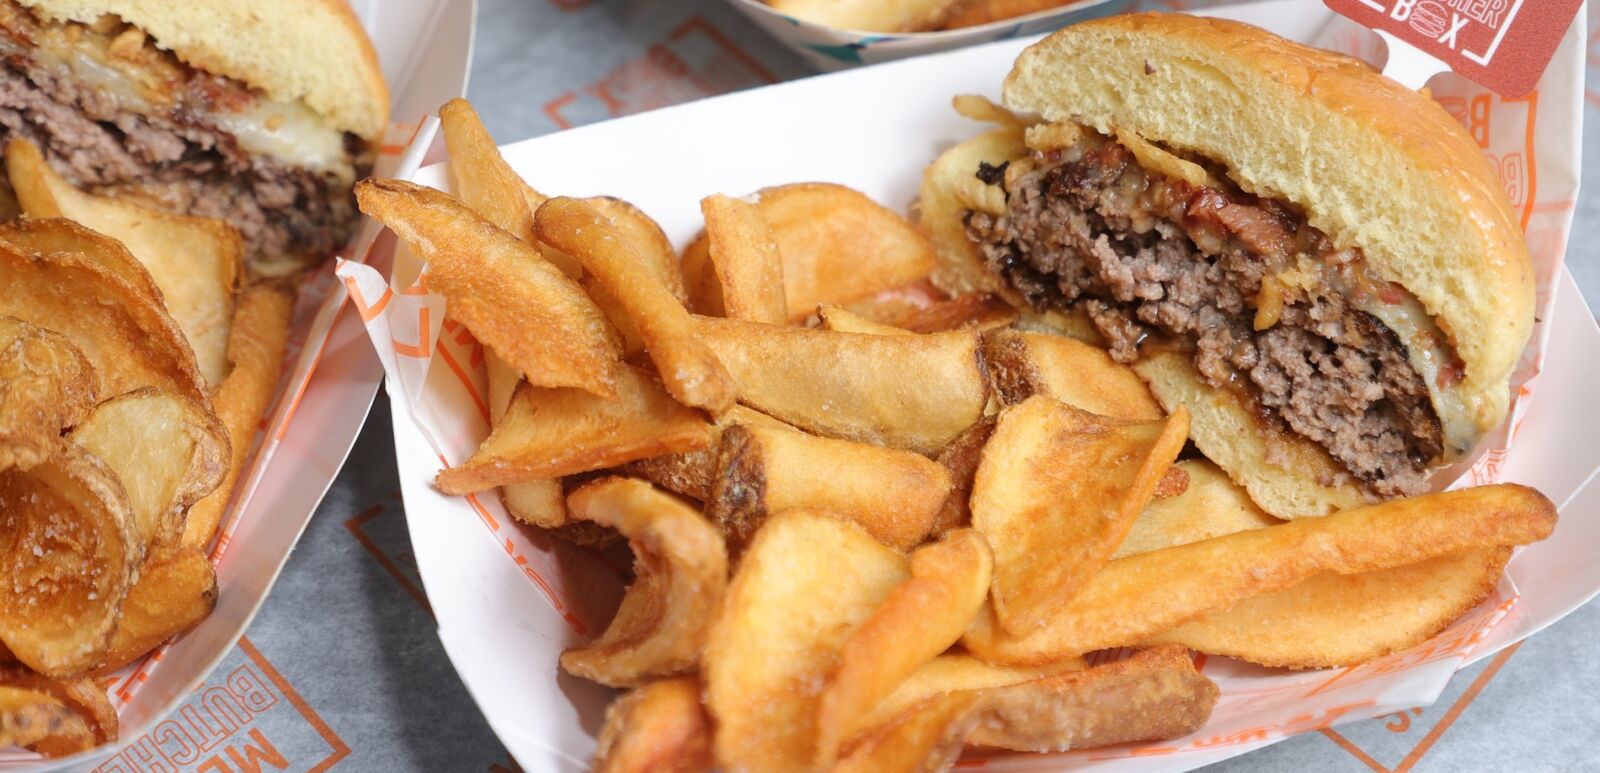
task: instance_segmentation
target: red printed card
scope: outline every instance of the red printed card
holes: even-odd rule
[[[1330,8],[1370,28],[1386,31],[1448,64],[1454,71],[1509,98],[1517,98],[1532,92],[1583,0],[1323,0]]]

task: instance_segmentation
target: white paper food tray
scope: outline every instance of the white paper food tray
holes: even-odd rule
[[[257,455],[241,475],[212,554],[220,590],[215,611],[199,625],[120,673],[108,690],[120,720],[119,743],[66,758],[46,760],[28,752],[0,752],[0,770],[90,770],[151,728],[202,683],[247,628],[271,588],[295,544],[342,465],[365,420],[383,371],[330,263],[300,286],[284,373],[256,438]],[[464,94],[471,55],[476,3],[445,0],[356,0],[352,4],[374,42],[393,95],[392,122],[382,141],[375,173],[408,176],[418,168],[436,130],[436,121],[425,120],[446,100]],[[367,220],[349,254],[364,255],[379,228]]]
[[[983,767],[998,770],[1186,770],[1310,730],[1430,704],[1455,671],[1550,624],[1600,592],[1600,487],[1584,487],[1600,464],[1599,408],[1591,394],[1600,372],[1600,331],[1561,264],[1578,184],[1584,19],[1580,15],[1533,98],[1504,101],[1448,74],[1432,82],[1433,92],[1449,111],[1468,118],[1507,180],[1508,194],[1524,221],[1539,280],[1538,332],[1515,379],[1521,386],[1509,429],[1464,477],[1463,482],[1514,481],[1538,487],[1563,508],[1556,536],[1519,552],[1497,594],[1442,635],[1414,649],[1355,668],[1295,673],[1258,668],[1210,657],[1202,668],[1223,690],[1209,725],[1190,737],[1154,744],[1060,754],[986,758]],[[601,557],[515,524],[492,493],[464,498],[442,496],[431,483],[443,465],[467,459],[486,433],[480,348],[463,327],[443,323],[443,299],[412,289],[420,266],[402,252],[392,287],[364,267],[340,267],[371,313],[367,327],[386,366],[393,411],[398,464],[412,542],[445,649],[497,734],[527,770],[581,770],[587,767],[610,690],[562,673],[556,656],[602,630],[619,595],[617,575]],[[551,194],[620,196],[643,208],[681,246],[702,226],[698,200],[711,192],[744,194],[769,185],[811,180],[839,181],[903,211],[914,201],[925,165],[945,149],[983,129],[953,114],[948,103],[957,92],[995,95],[1016,54],[1030,41],[1010,41],[744,92],[538,138],[503,148],[508,161],[536,187]],[[1367,47],[1365,33],[1335,26],[1331,12],[1310,0],[1235,6],[1215,14],[1251,21],[1289,37],[1356,50]],[[413,179],[449,190],[448,168],[434,165]]]
[[[1079,0],[1068,5],[966,28],[927,32],[881,33],[835,28],[795,18],[777,11],[759,0],[728,0],[730,5],[813,67],[823,71],[834,71],[866,64],[874,64],[1003,40],[1036,36],[1073,23],[1122,11],[1130,5],[1130,0]]]

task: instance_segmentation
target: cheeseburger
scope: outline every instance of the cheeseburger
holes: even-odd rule
[[[343,0],[0,0],[0,143],[21,137],[38,145],[55,171],[83,190],[135,199],[165,211],[223,219],[240,231],[255,269],[281,273],[323,258],[344,245],[358,217],[351,192],[353,181],[370,169],[373,148],[388,120],[389,97],[372,45]]]
[[[1110,18],[1066,28],[1024,51],[1004,83],[1004,105],[1019,115],[1016,125],[975,138],[945,153],[927,172],[922,198],[923,219],[942,255],[938,281],[953,291],[994,291],[1062,331],[1094,339],[1140,374],[1166,409],[1187,405],[1197,448],[1229,472],[1268,511],[1283,517],[1323,514],[1363,502],[1426,491],[1437,467],[1463,460],[1507,415],[1510,375],[1532,331],[1533,279],[1527,248],[1498,179],[1466,131],[1428,96],[1407,90],[1357,60],[1291,43],[1246,24],[1178,15],[1146,14]]]

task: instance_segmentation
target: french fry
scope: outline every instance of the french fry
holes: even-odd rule
[[[1038,663],[1101,649],[1139,644],[1197,618],[1226,609],[1243,600],[1302,582],[1323,571],[1347,575],[1393,568],[1479,548],[1526,544],[1548,537],[1556,525],[1555,507],[1544,495],[1523,486],[1502,484],[1392,501],[1318,518],[1300,520],[1110,561],[1056,616],[1026,636],[1009,636],[984,612],[962,641],[970,651],[990,661],[1015,664]]]
[[[657,491],[646,482],[623,478],[608,478],[588,484],[573,492],[567,503],[573,517],[617,529],[628,540],[635,554],[636,579],[628,588],[613,621],[595,642],[564,652],[559,662],[569,673],[612,686],[637,686],[651,679],[692,673],[697,666],[709,623],[720,608],[727,581],[728,561],[722,537],[699,513],[671,495]]]
[[[156,386],[209,406],[207,389],[185,336],[163,307],[159,296],[149,291],[150,282],[127,282],[124,275],[147,275],[136,263],[103,263],[102,258],[123,253],[120,244],[82,229],[76,229],[77,251],[36,251],[7,237],[20,231],[16,225],[0,226],[0,277],[0,316],[10,316],[63,335],[88,358],[99,380],[96,390],[100,396],[114,395],[145,386]]]
[[[676,252],[670,240],[657,222],[631,203],[615,197],[597,196],[582,200],[606,217],[636,251],[641,260],[640,267],[654,277],[681,303],[686,303],[688,297]]]
[[[535,212],[536,230],[541,240],[579,258],[588,273],[621,305],[636,329],[669,394],[681,403],[720,414],[732,406],[736,396],[734,382],[712,351],[696,337],[688,312],[668,288],[643,267],[645,258],[604,215],[580,201],[557,197],[546,202]]]
[[[702,502],[710,502],[714,484],[721,470],[718,463],[722,432],[735,424],[781,430],[799,431],[789,425],[746,407],[737,405],[716,419],[711,429],[713,439],[707,448],[680,454],[672,454],[631,462],[622,467],[621,471],[647,480],[669,491]]]
[[[471,104],[464,99],[456,98],[445,103],[438,111],[441,127],[450,161],[450,171],[455,190],[462,203],[493,224],[528,244],[534,244],[533,208],[524,195],[522,180],[504,159],[492,137]],[[574,279],[581,275],[581,270],[572,271],[576,266],[562,266],[558,257],[544,256]]]
[[[506,484],[502,491],[502,500],[508,512],[519,521],[547,529],[558,528],[567,523],[565,496],[560,480],[547,479],[522,483]],[[490,428],[499,426],[523,377],[486,347],[484,351],[487,376],[486,390],[490,413]]]
[[[0,640],[20,662],[37,672],[54,677],[77,676],[100,660],[111,641],[123,603],[144,554],[135,519],[119,481],[106,465],[75,444],[62,441],[49,459],[25,472],[15,469],[0,473],[0,512],[7,514],[7,538],[0,547],[0,561],[10,568],[10,581],[0,584]]]
[[[852,523],[807,511],[792,511],[772,517],[755,537],[737,569],[707,643],[703,672],[707,707],[717,727],[714,742],[716,761],[724,770],[779,771],[806,769],[815,758],[819,689],[834,669],[838,652],[855,628],[865,621],[909,574],[906,560]]]
[[[981,458],[973,483],[971,506],[973,526],[989,540],[997,561],[992,590],[994,617],[1009,634],[1023,637],[1057,616],[1108,561],[1142,509],[1151,501],[1155,487],[1188,438],[1187,412],[1181,408],[1169,418],[1158,421],[1129,421],[1096,416],[1045,396],[1036,396],[1003,411]]]
[[[833,305],[824,304],[817,309],[822,329],[835,332],[886,335],[913,335],[912,331],[880,322]]]
[[[1181,737],[1199,729],[1208,720],[1220,693],[1216,685],[1196,670],[1186,647],[1164,646],[1142,650],[1121,661],[985,691],[979,720],[967,738],[970,744],[1018,751],[1052,752]]]
[[[172,637],[187,630],[206,618],[215,608],[218,591],[215,571],[202,549],[186,548],[164,558],[147,563],[123,605],[122,616],[109,649],[96,668],[97,674],[111,673],[136,660]]]
[[[15,467],[27,469],[43,461],[56,446],[61,430],[78,423],[97,401],[97,380],[92,366],[82,352],[64,336],[15,318],[0,316],[0,472]]]
[[[982,347],[986,369],[1001,401],[1008,405],[1017,404],[1034,395],[1046,395],[1079,409],[1104,416],[1137,420],[1158,420],[1165,414],[1144,383],[1132,369],[1113,361],[1104,349],[1064,337],[1006,329],[983,332]]]
[[[711,751],[712,728],[700,700],[700,686],[693,677],[678,677],[649,683],[623,694],[609,705],[599,736],[593,770],[597,773],[701,773],[714,767]]]
[[[981,718],[981,695],[971,692],[959,692],[937,696],[903,714],[885,725],[872,728],[854,741],[846,756],[828,769],[834,773],[917,773],[949,770],[963,751],[965,739]]]
[[[783,266],[776,241],[756,205],[719,194],[702,199],[701,206],[706,224],[708,253],[726,316],[735,319],[781,325],[788,321],[784,285]]]
[[[228,372],[227,351],[237,286],[244,269],[244,245],[237,231],[223,220],[165,213],[122,198],[92,195],[78,190],[51,169],[37,147],[26,139],[13,139],[5,148],[6,170],[25,215],[31,218],[64,218],[121,243],[143,266],[161,293],[162,301],[193,350],[198,369],[213,389]]]
[[[918,454],[842,440],[822,438],[789,429],[734,424],[721,432],[718,472],[706,502],[707,515],[722,528],[732,542],[742,544],[774,513],[795,509],[816,509],[857,522],[879,541],[901,550],[910,550],[926,538],[952,484],[940,465]]]
[[[108,466],[121,482],[134,516],[143,551],[163,552],[174,548],[182,537],[188,507],[218,487],[229,468],[230,448],[226,428],[216,416],[188,399],[147,387],[103,401],[67,436],[70,441],[84,448]]]
[[[502,420],[470,459],[439,474],[436,485],[447,494],[460,495],[508,484],[532,482],[612,467],[629,461],[672,453],[685,453],[710,446],[710,424],[694,410],[673,401],[649,372],[625,366],[612,381],[614,399],[601,398],[579,389],[541,389],[525,382],[519,386]]]
[[[984,538],[972,529],[953,531],[942,540],[917,549],[910,557],[911,577],[891,591],[876,611],[845,641],[839,652],[839,665],[822,694],[819,707],[817,753],[818,769],[825,769],[835,761],[844,742],[855,735],[863,718],[880,702],[891,694],[905,678],[954,644],[975,617],[987,595],[994,562]]]
[[[223,480],[214,490],[189,508],[180,543],[204,551],[216,534],[223,514],[250,454],[257,429],[276,388],[288,341],[295,291],[286,284],[266,282],[253,285],[241,292],[235,307],[235,318],[230,334],[227,356],[232,367],[212,397],[213,409],[226,428],[231,452]]]
[[[880,701],[862,721],[859,727],[870,728],[881,726],[915,707],[943,694],[967,691],[980,691],[1029,682],[1089,667],[1083,659],[1075,657],[1036,666],[1019,667],[990,664],[968,654],[946,654],[935,658],[914,671],[887,697]]]
[[[387,225],[428,265],[425,282],[448,301],[450,316],[467,326],[478,340],[495,351],[538,387],[576,387],[608,399],[616,394],[620,352],[607,320],[578,284],[539,254],[538,250],[473,212],[469,207],[443,193],[402,181],[367,179],[355,186],[360,210]]]
[[[844,304],[926,277],[935,267],[934,248],[916,228],[896,214],[855,190],[831,183],[802,183],[763,189],[759,195],[758,209],[771,230],[781,257],[786,306],[791,322],[806,318],[820,304]]]
[[[737,381],[741,403],[814,434],[933,454],[981,417],[989,388],[978,365],[976,334],[967,331],[914,336],[887,336],[841,333],[696,316],[696,329]]]

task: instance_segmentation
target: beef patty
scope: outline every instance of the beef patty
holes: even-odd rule
[[[1076,146],[1030,158],[1025,169],[980,168],[977,176],[987,184],[1003,186],[1007,202],[1005,215],[969,212],[966,231],[991,269],[1003,275],[1035,308],[1082,308],[1107,340],[1114,359],[1132,363],[1153,340],[1191,350],[1201,376],[1210,386],[1236,389],[1253,401],[1258,416],[1272,429],[1287,429],[1322,445],[1374,494],[1383,497],[1419,493],[1427,488],[1426,465],[1441,452],[1441,432],[1425,382],[1413,369],[1399,340],[1377,319],[1352,307],[1350,298],[1323,281],[1285,283],[1281,277],[1307,275],[1300,261],[1316,261],[1309,274],[1357,272],[1361,292],[1400,293],[1399,287],[1368,278],[1358,251],[1339,249],[1290,209],[1222,185],[1198,185],[1143,168],[1127,147],[1088,132]]]
[[[327,256],[344,245],[358,217],[349,181],[334,173],[284,164],[268,156],[245,154],[232,135],[190,114],[146,115],[126,108],[113,96],[83,85],[61,68],[43,67],[25,55],[11,54],[0,64],[0,143],[19,136],[37,144],[54,169],[75,186],[95,192],[143,198],[162,210],[223,219],[238,229],[252,258],[293,254]]]

